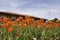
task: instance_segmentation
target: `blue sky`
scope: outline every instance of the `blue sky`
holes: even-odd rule
[[[38,17],[42,18],[41,17],[49,19],[56,18],[60,18],[60,0],[0,0],[0,11],[13,12],[15,12],[19,14],[20,13],[21,14],[30,15]]]

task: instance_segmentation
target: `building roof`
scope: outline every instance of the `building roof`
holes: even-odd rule
[[[23,16],[29,16],[35,19],[41,19],[38,17],[32,16],[23,14],[19,13],[21,14],[18,13],[10,12],[0,12],[0,14],[9,15],[21,16],[25,17]],[[47,20],[46,18],[45,20]]]

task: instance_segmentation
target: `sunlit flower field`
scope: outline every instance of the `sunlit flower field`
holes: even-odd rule
[[[39,20],[35,20],[35,19],[28,16],[25,16],[25,20],[24,18],[20,16],[21,17],[19,17],[15,20],[12,21],[10,18],[6,17],[0,18],[0,40],[60,40],[60,20],[56,18],[51,20],[44,21],[44,18],[40,18]]]

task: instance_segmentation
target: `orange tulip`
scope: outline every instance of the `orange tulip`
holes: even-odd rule
[[[12,32],[13,28],[12,27],[8,27],[7,30],[8,32]]]
[[[35,27],[41,24],[37,22],[39,21],[37,21],[33,23],[34,28]]]
[[[42,18],[40,18],[41,22],[44,22],[44,19]]]
[[[29,19],[25,19],[26,23],[29,25],[30,24]]]
[[[29,16],[25,16],[25,19],[29,19],[30,17]]]
[[[53,28],[55,28],[59,26],[55,23],[50,26]]]
[[[22,27],[27,28],[27,24],[25,22],[23,25],[22,23]]]
[[[23,19],[22,24],[27,22],[25,21],[27,20],[24,20]]]
[[[5,22],[3,25],[2,23],[2,27],[4,27],[4,28],[8,26]]]
[[[9,21],[9,18],[5,17],[3,18],[3,22],[5,22]]]
[[[23,17],[19,17],[19,21],[22,22],[23,21]]]
[[[7,22],[8,26],[12,26],[12,21],[9,21]]]
[[[17,17],[16,21],[19,22],[20,21]]]
[[[60,27],[60,23],[56,24],[59,26],[57,27]]]
[[[30,24],[34,23],[34,19],[32,18],[30,18],[30,22],[29,20]]]
[[[56,28],[56,26],[52,26],[52,28]]]
[[[18,26],[18,22],[16,21],[12,21],[12,25],[14,26]]]

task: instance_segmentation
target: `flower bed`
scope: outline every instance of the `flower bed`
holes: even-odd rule
[[[25,16],[25,19],[22,18],[24,17],[19,17],[15,20],[13,21],[10,19],[6,17],[0,18],[0,40],[60,40],[60,20],[57,19],[49,20],[45,22],[43,18],[42,18],[39,20],[34,20],[34,18],[30,18],[29,16]]]

